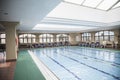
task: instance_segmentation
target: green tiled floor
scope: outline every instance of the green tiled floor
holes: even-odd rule
[[[45,80],[44,76],[42,74],[39,70],[36,65],[27,51],[28,50],[24,50],[19,52],[17,61],[16,66],[14,77],[14,80]]]

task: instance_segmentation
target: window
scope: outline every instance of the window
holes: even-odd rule
[[[0,34],[0,42],[1,44],[5,44],[6,43],[5,39],[6,41],[6,35],[4,34]]]
[[[120,2],[116,4],[113,8],[117,8],[120,7]]]
[[[39,37],[39,42],[42,43],[48,43],[53,42],[53,35],[51,34],[41,34]]]
[[[97,8],[99,9],[106,10],[110,9],[118,0],[104,0]]]
[[[35,43],[36,37],[35,35],[31,34],[23,34],[19,35],[19,42],[22,43]]]
[[[65,0],[63,1],[68,2],[81,5],[84,0]]]
[[[66,2],[76,4],[81,6],[85,6],[97,9],[106,10],[110,10],[108,9],[119,7],[120,5],[120,4],[119,0],[64,0],[64,2]]]
[[[69,36],[66,34],[58,34],[56,37],[56,41],[59,42],[64,42],[69,40]]]
[[[86,6],[95,8],[102,0],[87,0],[82,4]]]
[[[85,41],[91,41],[91,33],[83,33],[82,35],[82,39],[83,43]]]
[[[114,41],[114,32],[110,31],[99,31],[101,32],[97,32],[95,35],[95,40],[98,41]]]

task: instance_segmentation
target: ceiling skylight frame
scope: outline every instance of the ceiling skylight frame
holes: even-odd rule
[[[85,0],[83,4],[81,5],[85,6],[95,8],[104,0]]]
[[[105,0],[95,8],[107,11],[111,9],[116,3],[118,3],[119,0],[111,0],[111,3],[110,0]]]
[[[112,0],[113,2],[111,2],[111,4],[110,4],[110,0],[100,0],[100,1],[98,0],[99,2],[97,3],[97,5],[91,6],[89,3],[88,6],[84,4],[88,1],[90,0],[81,0],[81,3],[80,4],[76,2],[74,2],[75,0],[73,0],[71,1],[71,0],[63,0],[63,2],[69,3],[70,4],[78,5],[78,6],[84,6],[84,7],[93,8],[93,9],[102,10],[102,11],[108,11],[114,8],[113,8],[115,5],[120,2],[120,0],[116,0],[116,1],[115,0]],[[108,7],[107,8],[104,8],[104,7],[100,8],[100,5],[104,4],[103,6],[106,6],[107,3],[106,4],[104,4],[105,3],[105,1],[108,1],[108,3],[111,5]],[[93,0],[94,3],[96,0]],[[120,7],[120,6],[117,6]],[[112,4],[112,3],[114,3]],[[92,1],[92,0],[91,0]],[[91,3],[92,4],[92,3]],[[116,8],[117,8],[117,7]]]
[[[73,4],[80,5],[86,0],[63,0],[63,2],[72,3]],[[79,2],[81,3],[78,3]]]
[[[120,0],[117,4],[116,2],[116,6],[115,4],[112,8],[113,9],[120,7]]]

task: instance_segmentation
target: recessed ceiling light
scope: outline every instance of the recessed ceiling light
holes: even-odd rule
[[[4,15],[8,15],[8,13],[4,13]]]

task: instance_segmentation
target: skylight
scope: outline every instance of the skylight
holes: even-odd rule
[[[84,26],[77,26],[69,25],[65,25],[51,24],[38,24],[32,29],[35,30],[40,30],[53,31],[80,31],[82,30],[93,29],[97,27]]]
[[[113,8],[115,8],[120,7],[120,2],[116,4]]]
[[[86,1],[82,4],[86,6],[95,8],[98,4],[99,5],[100,2],[104,0],[84,0]]]
[[[82,4],[84,0],[65,0],[63,1],[68,2],[81,5]]]
[[[99,9],[106,10],[110,9],[118,0],[104,0],[97,8]]]
[[[106,11],[112,8],[115,8],[120,6],[120,3],[116,5],[116,2],[117,4],[119,0],[64,0],[64,2],[66,2],[76,4],[83,6],[85,6],[97,9],[106,10]],[[114,7],[114,5],[115,5],[115,6]]]

